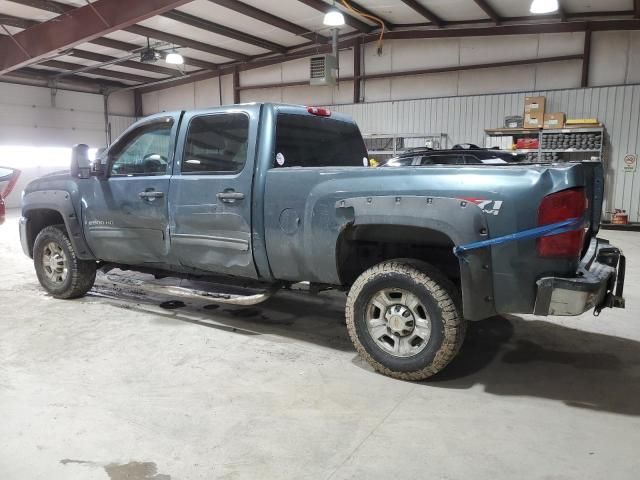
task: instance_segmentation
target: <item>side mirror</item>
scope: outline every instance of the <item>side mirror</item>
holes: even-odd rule
[[[101,179],[105,179],[108,177],[109,163],[109,158],[107,152],[106,154],[107,148],[103,147],[98,149],[96,153],[95,159],[92,165],[91,174],[93,176],[95,176]]]
[[[71,176],[78,178],[89,178],[91,173],[91,165],[88,153],[89,147],[85,144],[75,144],[72,148],[70,171]]]

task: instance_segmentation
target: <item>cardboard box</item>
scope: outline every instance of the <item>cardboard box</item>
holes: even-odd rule
[[[554,113],[544,113],[544,129],[560,129],[564,127],[565,123],[565,113],[561,112]]]
[[[528,113],[534,113],[544,115],[546,99],[544,96],[538,96],[536,97],[525,97],[525,101],[524,110],[525,115]]]
[[[544,116],[542,113],[525,113],[524,122],[524,128],[542,128],[543,124]]]

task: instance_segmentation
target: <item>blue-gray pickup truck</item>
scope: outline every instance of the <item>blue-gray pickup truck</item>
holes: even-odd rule
[[[500,314],[577,315],[592,309],[598,314],[603,307],[623,307],[624,255],[605,240],[597,238],[603,198],[603,171],[601,163],[412,166],[393,168],[371,168],[365,146],[356,124],[348,117],[319,108],[264,103],[156,114],[136,122],[89,165],[86,146],[74,146],[70,172],[33,180],[24,190],[20,235],[25,253],[32,257],[40,284],[55,298],[79,298],[93,286],[97,269],[117,268],[175,277],[219,282],[248,282],[270,291],[306,280],[315,289],[333,288],[347,291],[346,310],[347,329],[359,354],[377,370],[399,379],[422,380],[445,368],[463,344],[466,323]]]

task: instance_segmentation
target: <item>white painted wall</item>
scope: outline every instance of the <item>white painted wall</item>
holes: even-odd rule
[[[362,73],[368,74],[407,71],[449,66],[499,62],[578,54],[583,52],[584,32],[554,34],[385,41],[382,57],[377,55],[375,43],[367,44],[363,52]],[[367,102],[513,92],[528,90],[574,88],[580,86],[582,61],[575,60],[545,64],[370,80],[362,83],[362,101]],[[640,32],[634,31],[593,32],[589,86],[633,84],[640,82]],[[313,105],[346,104],[353,102],[352,82],[347,81],[334,88],[303,86],[242,90],[241,102],[268,101]],[[195,108],[220,105],[218,78],[153,92],[143,95],[143,112],[147,114],[179,108]],[[281,64],[240,72],[240,85],[247,86],[308,80],[308,59],[299,59]],[[340,51],[341,75],[346,78],[353,74],[353,50]],[[223,77],[222,104],[232,103],[231,76]]]
[[[149,93],[142,95],[143,114],[147,115],[158,112],[185,109],[190,109],[210,107],[233,103],[233,83],[231,75],[226,75],[219,78],[214,78]]]

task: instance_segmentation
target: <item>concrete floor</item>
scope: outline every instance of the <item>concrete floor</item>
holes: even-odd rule
[[[114,289],[103,279],[92,294],[80,300],[62,301],[49,298],[39,287],[31,263],[20,251],[15,217],[0,227],[0,480],[109,479],[113,480],[240,479],[495,479],[534,478],[557,479],[637,479],[640,471],[640,271],[640,233],[601,232],[625,250],[630,265],[626,293],[628,308],[570,319],[502,317],[473,324],[460,356],[442,375],[426,383],[405,383],[376,374],[356,356],[343,325],[343,296],[324,294],[316,298],[288,291],[257,307],[204,309],[204,303],[170,311],[157,307],[162,298],[141,297],[136,292]]]

